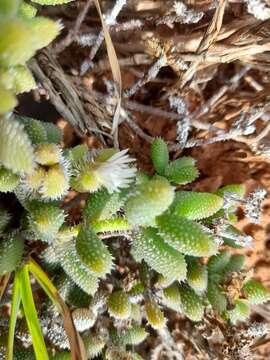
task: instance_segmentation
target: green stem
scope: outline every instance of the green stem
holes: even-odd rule
[[[104,220],[93,220],[89,225],[93,231],[97,232],[95,233],[106,232],[126,231],[133,229],[132,228],[132,227],[125,218],[121,217],[116,217],[116,218]]]

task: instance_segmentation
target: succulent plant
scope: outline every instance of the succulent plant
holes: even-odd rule
[[[18,233],[12,233],[8,234],[5,238],[0,240],[0,275],[13,271],[20,263],[21,262],[24,248],[24,245],[23,240]]]
[[[12,118],[5,118],[0,118],[0,131],[1,135],[0,150],[0,161],[5,167],[9,169],[15,173],[29,173],[33,171],[35,165],[34,154],[34,150],[29,138],[27,134],[24,129],[23,125],[16,120]]]
[[[154,228],[149,227],[141,231],[135,238],[132,245],[132,251],[133,255],[138,262],[144,259],[149,266],[153,269],[161,274],[166,277],[169,276],[174,280],[178,280],[180,281],[186,278],[186,263],[183,255],[173,248],[164,242],[164,240],[158,234],[158,230]]]
[[[131,313],[131,304],[129,300],[128,296],[124,291],[120,290],[116,290],[111,294],[110,295],[108,299],[107,304],[110,315],[116,317],[114,318],[124,319],[129,317]]]
[[[112,261],[112,257],[109,251],[105,245],[97,235],[90,229],[85,228],[81,228],[78,235],[76,242],[76,247],[77,253],[80,258],[84,264],[88,267],[91,272],[97,276],[103,276],[107,273],[111,272],[113,264]]]
[[[166,324],[166,319],[160,307],[155,301],[151,300],[147,300],[145,304],[145,307],[146,317],[150,325],[155,329],[159,329],[163,328]]]
[[[245,256],[231,252],[230,247],[241,247],[239,238],[246,236],[232,225],[232,216],[237,206],[234,201],[243,197],[243,188],[237,184],[220,188],[216,193],[196,192],[178,189],[172,184],[185,184],[198,175],[194,159],[185,157],[170,162],[165,142],[160,139],[154,141],[151,153],[157,174],[150,176],[136,170],[127,152],[108,148],[93,153],[83,144],[64,150],[61,145],[61,131],[54,125],[30,118],[5,116],[0,121],[0,127],[5,135],[4,147],[0,141],[0,192],[9,192],[22,204],[19,219],[13,219],[12,210],[0,208],[0,275],[15,271],[16,276],[31,263],[31,252],[35,253],[35,257],[53,280],[59,294],[71,308],[72,317],[76,330],[82,333],[82,339],[88,358],[93,359],[101,353],[108,359],[140,359],[139,355],[130,351],[130,346],[136,346],[145,340],[149,333],[144,329],[145,320],[155,330],[161,332],[166,328],[168,308],[184,315],[194,322],[202,321],[206,308],[211,308],[220,319],[234,324],[248,317],[252,304],[258,304],[269,300],[269,292],[263,285],[246,275],[243,269]],[[71,358],[70,347],[63,322],[56,307],[45,303],[41,323],[51,359]],[[63,198],[70,188],[77,197],[76,192],[87,192],[81,205],[76,223],[71,224]],[[122,279],[122,269],[128,269],[134,278],[131,282]],[[94,178],[97,187],[88,186]]]

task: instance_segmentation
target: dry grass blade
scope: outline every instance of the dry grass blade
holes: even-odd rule
[[[221,29],[224,15],[225,9],[227,2],[227,0],[220,0],[220,1],[217,7],[214,15],[212,20],[209,25],[205,34],[198,48],[197,53],[200,53],[208,49],[213,42],[215,41],[219,34]]]
[[[189,68],[185,73],[180,81],[181,81],[181,86],[184,86],[194,75],[198,69],[205,67],[201,65],[201,62],[208,61],[208,50],[211,44],[215,42],[220,32],[222,26],[223,18],[227,1],[228,0],[220,0],[219,4],[218,4],[212,20],[209,25],[200,43],[196,52],[197,54],[201,54],[205,52],[202,59],[199,58],[194,61]]]
[[[118,87],[117,103],[113,119],[112,132],[114,135],[114,145],[119,148],[118,139],[118,126],[120,114],[121,106],[122,81],[120,68],[115,50],[110,36],[108,28],[105,21],[104,21],[100,5],[98,0],[95,0],[95,4],[100,17],[104,34],[105,41],[107,49],[108,56],[111,67],[113,78]]]
[[[71,124],[80,137],[81,136],[87,133],[96,133],[98,138],[104,143],[104,140],[98,127],[99,119],[103,121],[109,117],[105,110],[104,111],[92,95],[89,100],[88,112],[86,113],[74,86],[67,76],[64,73],[61,67],[53,56],[49,50],[43,50],[38,57],[38,61],[36,60],[31,61],[30,67],[33,72],[44,88],[48,93],[50,100],[57,110],[63,117],[66,120]]]

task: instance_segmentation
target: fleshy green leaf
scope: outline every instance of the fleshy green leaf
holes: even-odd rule
[[[2,230],[3,232],[10,221],[11,217],[12,216],[8,213],[9,212],[5,210],[0,208],[0,233],[2,233]]]
[[[164,242],[164,240],[158,235],[158,231],[153,228],[146,228],[134,238],[132,246],[132,251],[135,258],[139,261],[143,258],[149,266],[166,277],[169,276],[174,280],[180,281],[186,278],[186,265],[185,260],[183,255],[173,248]]]
[[[226,310],[227,306],[227,299],[224,293],[220,287],[219,285],[218,285],[214,282],[210,281],[208,285],[207,294],[208,299],[213,309],[220,313],[220,314]]]
[[[157,224],[159,228],[159,233],[168,244],[177,250],[187,255],[196,256],[209,256],[217,252],[217,245],[213,237],[206,233],[202,227],[198,224],[188,219],[174,215],[168,214],[164,214],[156,219]]]
[[[65,244],[63,248],[59,250],[61,254],[61,265],[68,276],[70,276],[73,281],[84,291],[92,296],[97,290],[98,286],[98,279],[93,274],[80,260],[77,253],[75,248],[75,244],[71,241],[71,242]]]
[[[11,192],[15,189],[19,182],[19,176],[16,174],[15,174],[10,170],[0,165],[0,192]]]
[[[226,249],[222,250],[218,253],[218,254],[211,257],[210,258],[208,261],[208,270],[210,274],[214,274],[222,272],[228,264],[231,256],[229,251]]]
[[[168,307],[178,312],[180,312],[181,308],[181,298],[178,284],[177,283],[173,283],[173,284],[163,290],[163,295],[162,302]]]
[[[19,10],[19,14],[22,18],[29,19],[30,19],[36,16],[37,12],[37,9],[33,6],[32,5],[27,3],[24,1],[23,1],[20,6]]]
[[[247,300],[243,299],[237,299],[233,301],[234,308],[228,312],[231,321],[234,325],[237,321],[244,321],[249,317],[250,311],[249,304]]]
[[[199,321],[202,319],[204,312],[204,306],[202,298],[192,289],[187,285],[185,284],[180,284],[179,288],[181,300],[181,309],[185,315],[189,318],[194,321]]]
[[[97,233],[102,232],[107,232],[124,231],[131,230],[131,226],[128,222],[124,217],[115,217],[111,219],[99,220],[95,220],[90,223],[90,227],[93,231]]]
[[[249,303],[252,304],[256,305],[261,304],[269,300],[270,300],[270,294],[268,290],[259,282],[253,279],[251,279],[245,283],[242,290]]]
[[[127,295],[124,291],[120,290],[116,290],[109,295],[107,302],[108,310],[111,316],[121,319],[128,319],[131,313],[131,304]]]
[[[6,167],[16,173],[28,173],[34,170],[34,155],[33,148],[30,141],[28,136],[24,130],[23,126],[19,122],[14,119],[10,118],[2,118],[0,121],[0,162]]]
[[[30,213],[28,217],[29,225],[30,229],[34,234],[35,237],[43,241],[50,242],[55,238],[57,233],[64,221],[65,217],[64,211],[56,205],[52,203],[45,203],[34,201],[30,203],[28,208]]]
[[[245,256],[241,254],[233,254],[230,259],[224,270],[225,275],[226,274],[234,272],[238,272],[242,270],[244,266],[245,260]]]
[[[47,18],[39,16],[28,20],[28,22],[27,22],[30,26],[32,32],[31,35],[32,41],[34,48],[35,51],[40,49],[50,44],[59,34],[62,28],[62,26],[60,22],[54,21],[48,18]]]
[[[63,135],[61,129],[54,124],[52,123],[47,122],[43,122],[42,124],[46,132],[47,136],[47,142],[49,143],[53,143],[57,144],[61,142],[62,140]]]
[[[201,264],[198,260],[194,259],[190,259],[188,262],[187,281],[189,285],[195,292],[200,293],[204,292],[207,288],[208,280],[208,273],[207,268],[206,266]]]
[[[92,194],[90,194],[86,202],[83,212],[84,218],[91,221],[94,220],[103,220],[111,218],[120,208],[124,203],[127,192],[127,190],[123,190],[118,193],[110,194],[104,187],[102,189]]]
[[[151,156],[154,167],[156,171],[159,175],[164,175],[165,169],[167,167],[169,160],[169,155],[168,148],[164,140],[160,138],[156,138],[152,144],[151,149]]]
[[[239,199],[243,199],[245,195],[246,189],[244,185],[242,184],[232,184],[221,187],[217,190],[216,194],[220,196],[224,196],[227,193],[235,194],[241,198]]]
[[[144,328],[138,325],[135,325],[127,329],[123,336],[123,342],[126,344],[133,345],[137,345],[144,341],[148,335]]]
[[[223,199],[215,194],[199,192],[187,191],[181,191],[176,193],[174,201],[172,205],[173,211],[176,215],[185,217],[192,220],[198,220],[206,218],[212,215],[222,208],[223,204]]]
[[[17,101],[15,97],[12,92],[1,85],[0,86],[0,115],[12,110],[17,104]],[[0,120],[1,122],[1,118]]]
[[[166,320],[163,313],[158,304],[153,301],[149,301],[149,299],[145,304],[146,317],[150,325],[155,329],[159,329],[163,328],[166,324]]]
[[[19,65],[19,64],[23,65],[33,56],[35,52],[35,48],[33,45],[33,36],[30,25],[20,19],[16,18],[6,19],[1,19],[0,28],[0,65],[8,67],[8,66]]]
[[[87,355],[87,359],[95,359],[102,351],[106,344],[104,338],[98,335],[92,334],[87,334],[82,337],[85,347]]]
[[[99,237],[91,229],[82,228],[81,229],[76,240],[76,249],[79,256],[82,261],[94,274],[99,276],[103,276],[111,271],[113,266],[112,257],[109,251],[105,245]]]
[[[0,240],[0,275],[13,271],[20,264],[22,257],[24,248],[24,244],[22,238],[18,235],[20,234],[12,233],[8,235],[7,235],[1,239]]]
[[[16,119],[23,124],[25,132],[27,133],[32,143],[32,144],[36,144],[43,143],[47,142],[47,134],[41,121],[32,118],[26,117],[19,117],[20,116],[16,117]]]
[[[184,185],[189,183],[193,181],[199,176],[199,172],[196,167],[195,165],[195,161],[193,158],[189,157],[183,157],[171,162],[170,162],[165,171],[165,176],[171,181],[175,183],[180,185]]]
[[[19,94],[24,92],[28,92],[34,88],[36,86],[34,78],[32,74],[26,66],[18,65],[17,66],[6,68],[1,68],[0,71],[0,85],[5,86],[15,94]]]
[[[137,194],[129,198],[126,204],[125,210],[128,221],[134,226],[138,225],[142,225],[151,224],[155,217],[163,213],[171,204],[174,198],[174,189],[165,178],[159,177],[151,180],[140,186],[138,190],[139,194]]]

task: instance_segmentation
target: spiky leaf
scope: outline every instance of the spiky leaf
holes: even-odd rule
[[[94,325],[96,318],[96,316],[91,309],[87,308],[77,308],[72,312],[72,316],[75,327],[77,331],[82,332],[89,329],[90,328]]]
[[[174,196],[174,189],[165,178],[158,177],[151,180],[141,185],[139,190],[139,194],[128,199],[125,209],[127,218],[130,223],[135,226],[138,225],[143,225],[151,223],[155,217],[163,213],[171,204],[173,200]]]
[[[204,292],[207,288],[208,280],[208,275],[207,266],[203,265],[198,261],[194,259],[188,261],[187,281],[190,287],[194,289],[196,293],[200,293]]]
[[[67,156],[72,166],[78,168],[82,167],[88,159],[88,147],[84,144],[80,144],[68,150],[68,152]]]
[[[22,190],[25,190],[27,197],[29,193],[35,194],[37,193],[41,193],[44,180],[46,177],[46,170],[45,168],[40,166],[36,166],[34,171],[28,174],[24,177]]]
[[[249,247],[251,242],[252,242],[252,237],[247,235],[246,234],[230,224],[225,227],[224,228],[224,233],[222,234],[222,238],[225,244],[233,248],[238,248]]]
[[[169,155],[168,148],[164,140],[160,138],[156,138],[152,144],[151,149],[151,156],[154,167],[157,173],[161,175],[164,175],[165,169],[167,167],[169,160]]]
[[[98,335],[88,334],[83,336],[83,340],[87,355],[87,359],[93,359],[97,357],[102,351],[105,346],[106,342],[102,337]]]
[[[153,301],[147,301],[145,304],[146,317],[150,325],[155,329],[159,329],[163,328],[166,324],[166,320],[163,313],[158,304]]]
[[[15,189],[19,182],[19,176],[16,174],[15,174],[10,170],[0,165],[0,192],[11,192]]]
[[[13,271],[20,262],[22,258],[24,246],[23,241],[19,235],[15,233],[6,236],[0,240],[0,275],[3,275],[4,273]]]
[[[24,1],[23,1],[20,6],[19,10],[19,14],[22,18],[29,19],[30,19],[36,16],[37,12],[37,9],[33,6],[32,5],[27,3]]]
[[[112,257],[109,251],[105,245],[97,235],[93,231],[88,228],[83,227],[79,232],[78,236],[76,240],[76,249],[79,256],[83,263],[95,274],[99,276],[103,276],[111,271],[113,263],[112,262]]]
[[[227,193],[235,194],[236,195],[242,199],[244,198],[246,190],[245,186],[242,184],[231,184],[222,187],[218,189],[216,193],[220,196],[224,196]]]
[[[250,309],[248,301],[244,299],[237,299],[233,301],[234,308],[228,312],[231,321],[234,325],[237,321],[244,321],[248,318],[250,313]]]
[[[45,166],[49,166],[57,164],[61,161],[61,151],[60,147],[54,144],[46,143],[42,144],[38,144],[35,149],[35,158],[38,163]]]
[[[17,101],[15,97],[12,92],[1,85],[0,86],[0,115],[12,110],[17,104]]]
[[[181,191],[176,193],[174,201],[172,207],[174,214],[185,217],[192,220],[198,220],[206,218],[212,215],[222,208],[223,204],[223,199],[215,194],[199,192],[187,191]]]
[[[131,226],[128,222],[124,217],[115,217],[111,219],[99,220],[95,220],[90,223],[90,227],[93,231],[97,233],[102,232],[109,232],[122,231],[126,231],[131,230]]]
[[[177,283],[173,283],[173,284],[163,290],[163,295],[162,302],[168,307],[178,312],[181,310],[181,298],[178,284]]]
[[[229,251],[226,249],[222,250],[218,253],[218,254],[211,257],[210,258],[208,261],[208,270],[210,274],[214,274],[222,272],[228,264],[230,260],[231,255]]]
[[[67,303],[71,304],[72,306],[79,307],[88,307],[90,303],[90,296],[77,285],[72,282],[72,284],[69,289],[69,291],[67,297]]]
[[[0,162],[9,169],[17,173],[27,173],[33,171],[34,165],[34,157],[33,148],[31,144],[28,136],[24,130],[23,126],[19,122],[14,119],[10,118],[2,118],[0,121]]]
[[[238,272],[242,270],[244,266],[245,260],[245,256],[241,254],[233,254],[230,259],[224,270],[225,275],[226,274],[234,272]]]
[[[36,144],[43,143],[47,142],[47,134],[41,121],[32,118],[26,117],[16,117],[16,119],[24,125],[24,129],[28,135],[32,143],[32,144]]]
[[[181,300],[181,308],[184,314],[189,318],[194,321],[199,321],[202,319],[204,312],[204,306],[202,298],[192,289],[187,285],[185,284],[180,284],[179,288]]]
[[[34,55],[35,49],[33,42],[33,36],[30,25],[25,22],[19,19],[13,18],[11,19],[1,19],[0,28],[0,65],[8,67],[15,65],[22,64],[22,65]]]
[[[175,183],[180,185],[184,185],[193,181],[198,177],[199,173],[195,165],[195,161],[193,158],[189,157],[183,157],[171,162],[166,168],[165,172],[165,176],[171,181]]]
[[[62,27],[61,23],[44,17],[39,16],[28,20],[28,22],[31,28],[32,34],[32,39],[35,50],[38,50],[50,44],[59,34],[62,28]]]
[[[6,68],[1,68],[0,71],[0,85],[5,86],[15,94],[19,94],[24,92],[28,92],[34,88],[36,86],[35,81],[32,74],[27,67],[21,65],[17,65],[17,66]]]
[[[207,293],[207,297],[213,309],[220,313],[220,314],[226,310],[227,304],[227,300],[226,296],[222,290],[219,285],[218,285],[214,282],[210,281],[208,285]]]
[[[55,164],[57,165],[51,166],[49,167],[44,178],[42,183],[42,187],[40,190],[41,193],[43,198],[48,200],[54,200],[62,198],[67,192],[69,188],[69,175],[67,170],[64,165],[60,164]]]
[[[188,219],[174,215],[168,214],[164,214],[156,219],[160,234],[167,243],[178,251],[182,252],[187,255],[196,256],[209,256],[217,252],[217,245],[212,237],[204,231],[202,227],[198,224]]]
[[[51,242],[55,237],[59,229],[63,223],[65,218],[64,211],[54,204],[52,203],[43,203],[34,201],[29,204],[29,211],[30,213],[28,218],[29,222],[29,226],[31,230],[34,234],[36,238],[47,242]]]
[[[249,279],[244,285],[242,290],[249,303],[254,305],[261,304],[269,300],[270,300],[270,294],[268,290],[259,282],[253,279]]]
[[[131,312],[131,304],[127,295],[124,291],[120,290],[116,290],[109,295],[107,302],[107,304],[109,312],[113,317],[121,319],[126,319],[130,316]]]
[[[94,220],[101,220],[108,219],[117,212],[123,203],[123,200],[125,197],[123,192],[111,194],[104,187],[102,189],[90,195],[87,200],[83,212],[83,214],[86,219],[91,221]]]
[[[75,248],[75,244],[71,241],[64,245],[63,249],[59,249],[60,253],[61,266],[62,266],[64,270],[79,287],[88,294],[93,295],[97,291],[98,285],[98,280],[93,274],[80,260],[78,256]]]
[[[185,260],[183,255],[173,248],[164,242],[164,240],[158,234],[157,230],[153,228],[146,228],[134,238],[134,241],[132,247],[132,251],[135,258],[139,261],[143,258],[149,266],[166,277],[170,276],[172,279],[182,281],[186,276],[186,265]]]
[[[131,327],[124,333],[123,338],[123,342],[126,344],[133,345],[137,345],[144,341],[148,335],[144,328],[138,325],[135,325]]]
[[[57,144],[61,142],[62,141],[62,137],[63,135],[61,129],[52,123],[46,122],[42,123],[47,135],[47,142],[49,143],[53,143]]]
[[[150,179],[150,177],[148,175],[141,171],[137,171],[136,176],[136,185],[139,186],[149,181]]]

